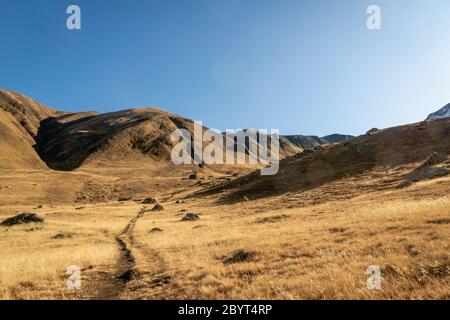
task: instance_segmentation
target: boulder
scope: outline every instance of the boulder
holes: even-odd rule
[[[155,204],[155,206],[150,210],[153,211],[160,211],[164,210],[164,207],[159,204]]]
[[[252,261],[256,255],[256,252],[251,251],[247,251],[242,249],[233,253],[233,255],[222,262],[225,264],[232,264],[245,262],[250,261]]]
[[[58,233],[54,236],[51,238],[56,239],[68,239],[73,238],[73,235],[69,233],[60,232]]]
[[[446,162],[447,160],[447,155],[443,153],[435,152],[428,157],[422,165],[421,167],[430,166]]]
[[[189,175],[189,179],[192,180],[197,180],[198,176],[197,177],[197,173],[193,172],[193,173]]]
[[[199,215],[194,213],[189,213],[185,215],[186,216],[182,218],[182,221],[196,221],[200,219]]]
[[[426,166],[419,169],[414,170],[414,171],[407,175],[406,179],[415,182],[441,177],[446,175],[450,172],[448,169],[444,168],[434,168]]]
[[[12,226],[21,224],[34,223],[43,223],[44,219],[41,217],[33,213],[23,213],[16,216],[9,218],[8,218],[1,223],[0,224],[0,225],[5,226]]]
[[[151,197],[147,198],[143,200],[142,201],[143,204],[155,204],[157,203],[156,199],[155,199]]]

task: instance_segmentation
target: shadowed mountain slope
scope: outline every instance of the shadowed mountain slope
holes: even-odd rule
[[[167,163],[171,161],[171,153],[173,148],[178,142],[170,140],[172,133],[177,129],[186,129],[194,138],[194,121],[164,111],[156,108],[146,108],[144,109],[133,109],[111,113],[100,114],[94,113],[72,114],[48,118],[41,122],[37,139],[41,156],[50,167],[57,170],[73,170],[83,165],[102,166],[108,163],[146,161],[152,163]],[[280,150],[281,157],[288,157],[304,150],[281,137]],[[251,152],[247,140],[243,146],[247,155]],[[224,155],[226,146],[226,139],[223,135]],[[203,142],[202,145],[204,149],[210,142]],[[238,142],[230,142],[237,149]],[[191,159],[195,158],[191,149]],[[208,128],[203,127],[203,132]]]
[[[350,135],[335,134],[331,134],[333,135],[328,135],[320,138],[323,142],[325,144],[331,144],[343,142],[351,139],[355,137]]]
[[[170,154],[173,144],[170,137],[174,129],[194,126],[190,120],[184,119],[155,108],[133,109],[111,113],[99,114],[94,113],[78,114],[47,119],[42,122],[38,137],[42,157],[48,164],[52,168],[60,170],[73,170],[88,162],[94,166],[96,162],[105,160],[112,161],[143,161],[142,155],[146,155],[149,161],[162,161],[170,159]]]
[[[299,192],[311,189],[326,183],[345,177],[353,176],[378,167],[389,168],[424,160],[434,152],[439,152],[447,155],[450,154],[450,118],[429,122],[424,122],[381,130],[376,133],[363,135],[342,143],[323,147],[315,151],[308,151],[285,159],[280,162],[280,169],[278,174],[273,176],[263,176],[257,171],[228,183],[205,191],[205,194],[215,193],[230,190],[229,199],[240,199],[244,195],[254,198],[291,192]]]
[[[308,149],[312,149],[323,144],[323,142],[319,137],[315,136],[294,135],[289,135],[284,137],[292,143],[306,150]]]
[[[2,154],[0,158],[0,169],[44,169],[48,166],[53,169],[66,171],[76,169],[83,165],[96,166],[103,166],[119,162],[126,163],[147,163],[152,164],[169,162],[173,146],[179,142],[171,142],[171,135],[175,129],[186,129],[194,137],[194,121],[154,108],[132,109],[117,112],[101,114],[96,112],[68,113],[51,109],[33,100],[15,92],[0,89],[0,150]],[[303,151],[303,149],[281,137],[280,153],[283,158]],[[244,143],[244,147],[246,154],[252,153]],[[238,142],[231,142],[237,151]],[[203,142],[204,149],[210,142]],[[227,140],[224,135],[224,149]],[[191,158],[195,157],[191,149]],[[203,127],[203,131],[208,128]]]

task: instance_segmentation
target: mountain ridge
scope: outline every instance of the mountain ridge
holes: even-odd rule
[[[281,160],[279,174],[271,176],[260,176],[257,171],[216,188],[211,188],[199,194],[212,194],[227,191],[226,199],[239,201],[243,196],[257,198],[291,192],[298,192],[308,190],[327,183],[349,176],[355,176],[377,168],[392,168],[424,160],[434,153],[450,154],[450,117],[433,121],[426,121],[384,129],[371,134],[361,135],[343,143],[326,146],[313,151],[309,151]]]
[[[0,90],[0,150],[2,154],[0,158],[0,169],[39,169],[74,170],[84,165],[104,165],[110,161],[146,161],[150,163],[169,162],[171,151],[176,143],[171,140],[171,133],[177,129],[187,129],[193,136],[194,128],[194,121],[158,108],[132,108],[110,113],[100,113],[95,111],[72,113],[52,109],[32,99],[13,91]],[[283,159],[302,154],[306,150],[314,150],[320,147],[350,142],[359,138],[349,135],[334,134],[323,137],[300,135],[280,135],[280,158]],[[430,116],[426,119],[442,120],[450,110],[450,103]],[[251,152],[246,141],[244,148],[247,155]],[[203,148],[209,143],[205,142]],[[203,126],[203,130],[209,129]]]
[[[4,155],[13,155],[9,160],[7,156],[0,163],[0,168],[45,169],[49,167],[56,170],[74,170],[85,164],[104,163],[111,159],[115,161],[143,161],[142,154],[151,162],[169,161],[172,147],[176,144],[171,141],[171,133],[177,129],[187,129],[192,135],[194,131],[194,122],[189,119],[179,116],[158,108],[131,108],[116,112],[100,113],[95,111],[72,113],[52,109],[34,100],[16,92],[7,90],[0,90],[0,110],[2,114],[2,149]],[[314,139],[298,135],[296,139],[280,136],[280,157],[285,158],[326,143],[331,143],[320,138]],[[250,151],[246,142],[244,148],[247,155]],[[313,139],[313,143],[304,143],[309,139]],[[104,161],[95,161],[101,158]]]
[[[426,119],[426,120],[431,121],[450,117],[450,103],[447,105],[435,112],[430,114]]]

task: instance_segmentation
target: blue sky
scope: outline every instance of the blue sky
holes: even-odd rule
[[[208,126],[222,130],[252,127],[259,128],[279,128],[284,135],[297,133],[323,135],[333,133],[360,134],[373,127],[380,128],[422,120],[430,113],[450,102],[450,2],[446,0],[399,0],[393,1],[335,0],[110,0],[0,0],[0,87],[21,92],[52,107],[69,111],[95,110],[105,112],[134,107],[155,106],[203,122]],[[382,15],[382,31],[369,31],[366,27],[366,8],[371,4],[380,5]],[[71,4],[80,5],[82,13],[82,30],[70,31],[66,28],[66,8]]]

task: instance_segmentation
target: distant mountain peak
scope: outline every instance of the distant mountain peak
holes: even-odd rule
[[[330,144],[339,143],[354,138],[353,136],[349,135],[335,134],[322,137],[315,136],[295,135],[291,135],[285,136],[289,141],[300,147],[304,149],[311,149],[318,146],[326,144]]]
[[[426,120],[427,120],[431,121],[450,117],[450,103],[448,104],[439,110],[429,115]]]
[[[332,134],[319,138],[326,144],[330,144],[343,142],[351,139],[355,137],[351,135],[336,134]]]

